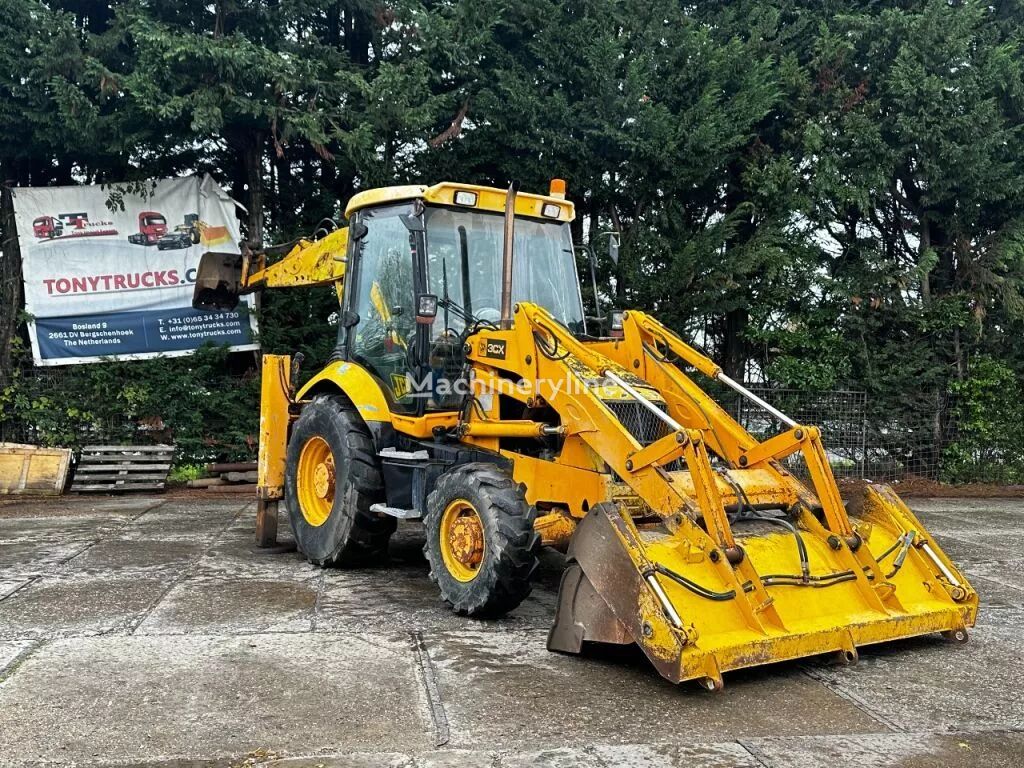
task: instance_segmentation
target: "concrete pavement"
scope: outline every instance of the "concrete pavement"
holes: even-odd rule
[[[254,509],[246,500],[131,496],[0,503],[0,766],[374,766],[784,766],[949,765],[1019,766],[1024,760],[1024,504],[1016,500],[919,500],[911,504],[982,595],[982,615],[968,646],[957,646],[929,637],[861,651],[860,664],[839,669],[807,660],[729,674],[721,695],[664,682],[637,652],[621,649],[574,659],[544,650],[562,561],[558,553],[546,553],[537,586],[528,601],[503,621],[478,622],[447,612],[428,579],[416,529],[399,530],[388,566],[362,571],[319,570],[292,553],[262,554],[251,547]]]

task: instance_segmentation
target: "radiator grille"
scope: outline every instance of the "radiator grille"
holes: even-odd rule
[[[670,429],[664,422],[642,405],[634,400],[618,400],[614,401],[605,401],[605,405],[609,408],[623,426],[642,446],[646,446],[669,433]],[[663,411],[667,410],[662,403],[653,403]]]
[[[641,446],[646,446],[665,436],[671,431],[670,427],[649,410],[639,403],[633,400],[618,400],[614,401],[603,401],[630,434],[634,437]],[[666,471],[677,471],[685,469],[685,460],[678,459],[663,466]],[[663,403],[652,403],[664,412],[668,411]]]

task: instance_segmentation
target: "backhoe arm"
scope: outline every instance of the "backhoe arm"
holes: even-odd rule
[[[193,298],[193,308],[210,310],[233,309],[238,303],[239,296],[264,288],[304,287],[328,284],[335,284],[340,299],[342,282],[345,272],[349,229],[341,227],[317,241],[300,240],[280,261],[267,264],[268,251],[255,252],[247,251],[241,254],[209,252],[202,256],[197,274]]]

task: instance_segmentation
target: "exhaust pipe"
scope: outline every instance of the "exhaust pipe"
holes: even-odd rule
[[[504,239],[502,269],[501,308],[500,329],[505,330],[512,328],[512,278],[513,274],[515,203],[519,185],[519,181],[512,181],[509,185],[506,197],[504,216]]]

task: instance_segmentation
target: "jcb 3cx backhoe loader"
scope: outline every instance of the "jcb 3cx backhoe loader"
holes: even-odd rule
[[[821,653],[852,663],[860,646],[934,632],[963,643],[976,617],[978,596],[908,507],[887,487],[870,485],[848,505],[841,499],[818,428],[796,423],[722,373],[717,365],[643,311],[626,311],[605,337],[588,333],[570,233],[574,210],[557,179],[546,196],[455,183],[378,189],[357,194],[345,210],[350,226],[298,244],[273,264],[266,253],[204,255],[194,297],[196,308],[233,309],[240,295],[262,288],[333,284],[340,299],[337,348],[326,366],[295,392],[296,373],[288,356],[263,356],[257,531],[265,545],[275,538],[277,503],[284,501],[300,552],[317,565],[355,565],[383,558],[398,518],[423,520],[431,577],[452,609],[468,616],[497,616],[512,610],[527,596],[542,544],[568,549],[549,649],[578,654],[586,642],[637,643],[662,675],[675,682],[693,679],[715,691],[725,671]],[[728,386],[781,422],[784,431],[759,443],[696,384],[695,372]],[[783,460],[802,457],[810,484],[798,480]]]

